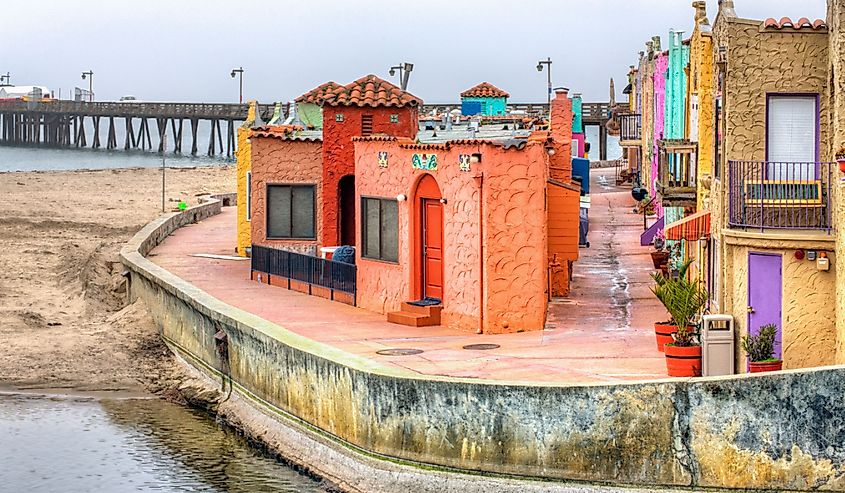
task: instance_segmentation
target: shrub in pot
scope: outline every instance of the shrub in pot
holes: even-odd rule
[[[666,277],[657,284],[652,290],[657,297],[664,305],[671,316],[676,327],[684,327],[688,330],[678,330],[673,335],[673,342],[664,345],[668,372],[669,376],[689,377],[701,375],[701,347],[699,343],[697,334],[692,326],[693,321],[701,311],[707,302],[707,294],[698,282],[688,280],[685,274],[691,262],[687,261],[681,267],[680,271],[683,275],[676,277]]]
[[[749,371],[752,373],[774,371],[778,371],[782,369],[782,360],[774,357],[774,343],[778,327],[774,324],[768,324],[761,327],[757,335],[747,335],[742,338],[741,342],[741,346],[743,350],[747,355],[749,362]]]
[[[660,352],[664,352],[664,346],[675,341],[673,335],[678,331],[678,327],[671,318],[666,321],[655,322],[654,325],[657,348]],[[651,291],[657,295],[657,289],[671,279],[667,275],[661,272],[651,274],[656,286]],[[681,265],[679,272],[679,276],[685,277],[688,269],[691,264],[690,260]],[[694,327],[688,327],[687,331],[694,331]],[[663,303],[664,307],[668,310],[666,303]],[[662,303],[664,301],[657,296]]]

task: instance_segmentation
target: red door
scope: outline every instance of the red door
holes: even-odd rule
[[[439,200],[429,199],[422,199],[423,225],[423,240],[422,251],[423,257],[422,261],[423,267],[423,297],[437,298],[442,300],[443,294],[443,207]]]

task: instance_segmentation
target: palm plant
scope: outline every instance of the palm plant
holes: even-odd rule
[[[673,336],[675,340],[675,345],[685,347],[696,345],[695,334],[687,329],[694,319],[701,311],[707,302],[708,296],[706,292],[697,281],[690,281],[686,275],[692,260],[688,260],[682,264],[677,278],[663,276],[659,274],[652,275],[656,285],[651,288],[656,297],[660,300],[669,313],[678,330]]]

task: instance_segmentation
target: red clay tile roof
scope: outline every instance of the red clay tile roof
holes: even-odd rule
[[[298,132],[303,130],[303,127],[296,125],[275,125],[273,126],[264,126],[253,129],[250,133],[250,138],[274,138],[284,140],[320,141],[322,139],[316,135],[299,135]]]
[[[342,106],[375,107],[379,106],[394,107],[419,106],[423,103],[421,99],[378,77],[370,74],[344,86],[339,86],[330,91],[323,99],[323,103],[332,106]]]
[[[317,104],[321,103],[325,96],[335,89],[341,87],[340,84],[333,81],[328,81],[296,98],[294,102],[303,103],[313,103]]]
[[[803,17],[794,22],[788,17],[782,17],[779,21],[771,18],[766,19],[763,24],[765,29],[780,29],[787,28],[802,29],[806,28],[814,30],[819,30],[827,28],[825,21],[821,19],[818,19],[812,22],[807,18]]]
[[[461,97],[488,97],[492,98],[497,97],[509,98],[509,94],[506,92],[487,82],[483,82],[465,91],[460,94]]]

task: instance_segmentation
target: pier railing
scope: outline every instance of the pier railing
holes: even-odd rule
[[[620,131],[620,143],[638,143],[642,140],[641,129],[641,114],[624,114],[619,115]]]
[[[832,183],[837,167],[836,163],[815,162],[728,161],[729,226],[733,228],[774,229],[798,229],[831,231],[833,226],[831,205]]]
[[[50,114],[126,117],[223,119],[242,120],[246,118],[248,111],[248,104],[213,103],[178,103],[156,102],[87,102],[62,100],[50,101],[44,101],[0,100],[0,112],[19,113]],[[273,105],[259,105],[259,111],[266,116],[272,115]]]
[[[273,277],[279,277],[287,284],[288,290],[293,288],[293,282],[297,282],[307,286],[308,294],[313,294],[313,287],[323,288],[328,291],[329,298],[334,301],[336,292],[343,293],[351,297],[352,305],[357,305],[356,275],[357,269],[354,264],[349,264],[284,250],[254,245],[252,249],[251,266],[252,273],[264,273],[270,283],[275,284]]]

